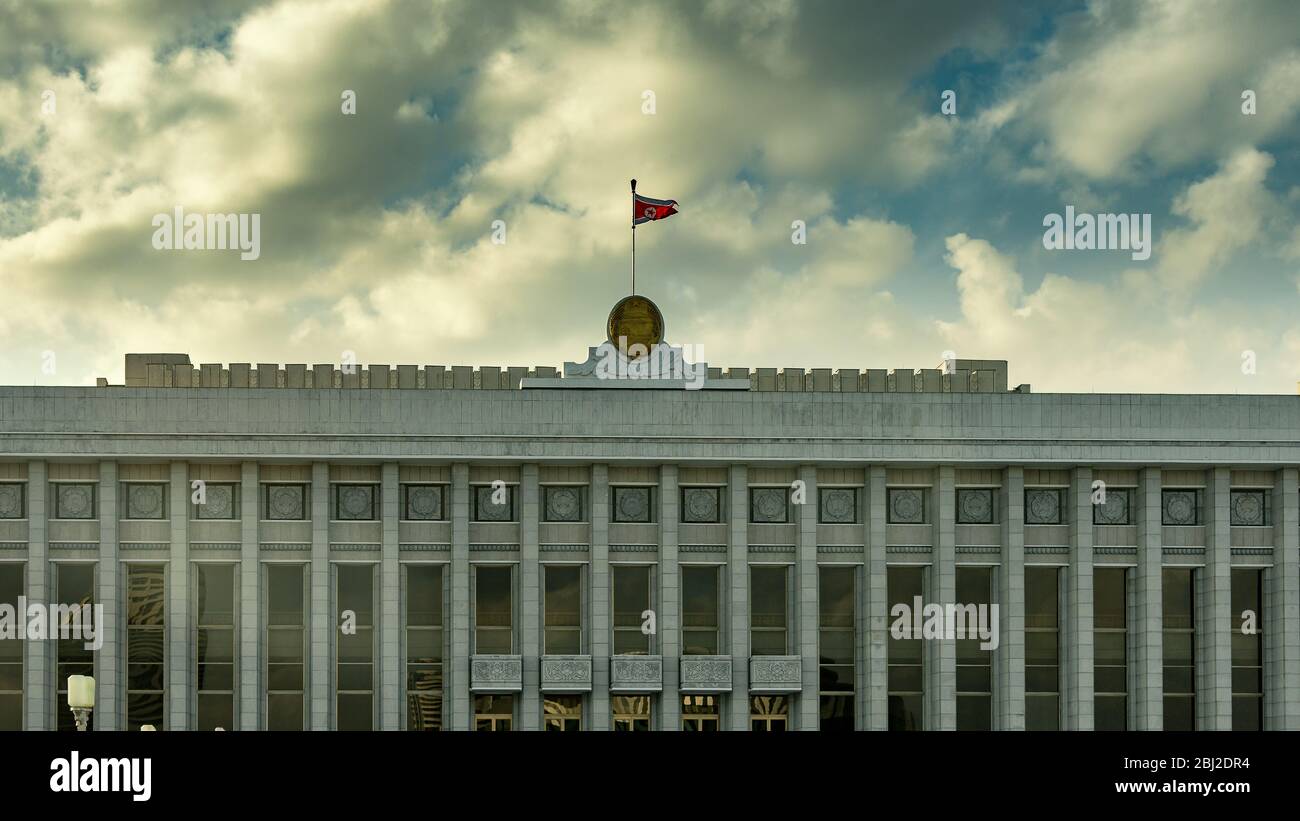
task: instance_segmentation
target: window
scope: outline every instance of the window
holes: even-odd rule
[[[613,565],[611,569],[613,588],[612,598],[613,624],[613,653],[617,655],[645,655],[651,653],[651,636],[642,631],[643,613],[650,609],[651,595],[651,566]]]
[[[650,697],[645,695],[611,695],[611,707],[613,727],[614,731],[650,731],[651,711]]]
[[[488,485],[473,486],[474,496],[474,521],[481,522],[515,522],[514,505],[514,486],[501,484],[496,486]]]
[[[575,732],[581,730],[582,722],[582,700],[580,696],[574,695],[555,695],[545,694],[543,705],[543,722],[545,731],[562,731]]]
[[[401,484],[401,499],[402,519],[407,521],[444,520],[444,502],[445,486],[424,484]]]
[[[830,524],[860,524],[858,513],[858,502],[859,490],[855,488],[818,487],[819,507],[819,522]]]
[[[24,630],[19,627],[13,636],[0,640],[0,730],[23,730],[23,716]],[[18,563],[0,563],[0,604],[9,604],[16,608],[25,588],[25,565]],[[18,614],[16,625],[20,625],[26,620],[26,614]]]
[[[507,694],[487,695],[481,694],[474,697],[475,724],[475,731],[512,731],[512,726],[514,703],[514,696]]]
[[[754,695],[750,697],[751,717],[751,731],[762,732],[785,732],[788,726],[790,700],[787,695]]]
[[[1034,525],[1051,525],[1064,524],[1066,520],[1064,515],[1066,490],[1060,488],[1026,488],[1024,492],[1024,508],[1025,524]]]
[[[925,501],[926,493],[926,488],[887,488],[887,522],[891,524],[923,524],[927,522]]]
[[[151,725],[158,730],[165,730],[165,654],[166,640],[164,615],[166,608],[164,566],[160,564],[127,564],[125,571],[127,585],[126,630],[127,650],[127,730],[136,730],[145,725]]]
[[[1230,526],[1259,527],[1271,525],[1270,491],[1261,490],[1232,490],[1230,494]]]
[[[25,519],[25,483],[0,483],[0,519]]]
[[[719,566],[681,566],[683,614],[682,641],[682,652],[686,655],[715,655],[720,653],[720,619]]]
[[[376,520],[378,516],[378,486],[370,484],[344,484],[334,483],[332,487],[332,520]]]
[[[122,508],[122,518],[128,520],[159,520],[167,518],[167,485],[163,483],[144,483],[130,482],[121,484],[122,493],[125,503]]]
[[[475,654],[511,654],[513,650],[513,567],[509,565],[477,565],[475,569]]]
[[[1232,616],[1230,620],[1232,655],[1232,730],[1263,730],[1263,661],[1262,657],[1264,616],[1263,611],[1262,571],[1254,569],[1232,569],[1231,574],[1231,596]],[[1246,632],[1247,619],[1251,622],[1252,632]]]
[[[91,483],[52,483],[51,488],[55,519],[96,519],[96,485]]]
[[[1128,728],[1127,609],[1127,570],[1123,568],[1109,568],[1099,567],[1094,569],[1094,726],[1096,730],[1121,731]]]
[[[232,483],[217,483],[205,482],[202,486],[200,501],[191,503],[193,518],[203,520],[211,519],[220,520],[229,520],[238,519],[240,515],[239,498],[239,485]]]
[[[923,706],[924,684],[923,650],[921,637],[903,638],[895,637],[892,628],[888,644],[888,709],[890,730],[923,730]],[[892,566],[887,568],[887,593],[892,621],[895,607],[904,606],[908,614],[906,618],[911,619],[912,610],[923,596],[925,567]]]
[[[1025,601],[1026,651],[1025,686],[1026,696],[1026,730],[1060,730],[1059,568],[1053,567],[1026,567],[1025,572]]]
[[[374,698],[374,566],[369,564],[337,564],[335,574],[335,596],[338,618],[335,680],[336,684],[336,725],[339,730],[373,730]]]
[[[615,523],[649,523],[654,521],[653,510],[653,487],[612,487],[612,518]]]
[[[581,486],[543,486],[542,490],[543,498],[543,520],[547,522],[582,522],[586,520],[584,507],[585,488]]]
[[[751,613],[751,655],[786,655],[788,646],[787,629],[788,595],[787,583],[788,567],[783,565],[752,565],[750,569],[751,583],[750,609]]]
[[[1162,572],[1164,723],[1164,730],[1195,730],[1195,612],[1194,571],[1189,568],[1164,568]]]
[[[93,676],[93,651],[89,648],[83,632],[84,625],[92,623],[96,568],[94,564],[54,563],[54,581],[59,606],[56,673],[57,692],[54,707],[56,714],[56,728],[61,731],[76,731],[75,719],[67,705],[67,681],[69,676],[78,675]],[[93,729],[93,710],[87,729]],[[102,625],[94,624],[95,629],[105,629]]]
[[[833,730],[850,731],[854,730],[856,632],[855,583],[857,568],[852,566],[828,566],[819,568],[818,604],[819,614],[820,729],[826,731]]]
[[[722,519],[721,501],[722,497],[722,489],[718,487],[682,487],[681,492],[681,521],[685,523],[720,523]]]
[[[304,714],[306,618],[305,609],[305,574],[303,565],[271,563],[266,565],[267,603],[266,643],[267,729],[272,730],[305,730]]]
[[[1093,504],[1093,523],[1099,525],[1133,525],[1132,510],[1133,488],[1113,488],[1107,487],[1105,491],[1105,502],[1098,504]]]
[[[1199,489],[1162,489],[1162,525],[1169,526],[1190,526],[1203,524],[1202,511],[1202,503],[1203,491]]]
[[[979,625],[995,626],[991,619],[981,618],[979,614],[988,612],[992,601],[993,570],[989,567],[957,566],[955,577],[956,604],[965,618],[964,637],[957,633],[956,702],[956,730],[986,731],[992,729],[992,675],[993,651],[980,646],[986,642],[979,637]]]
[[[995,524],[995,491],[990,488],[958,488],[956,492],[956,521],[960,524]]]
[[[682,699],[682,727],[683,731],[706,732],[717,732],[720,728],[720,697],[712,694],[684,695]]]
[[[553,655],[578,654],[582,653],[582,565],[544,565],[543,569],[545,585],[544,596],[544,654]]]
[[[750,488],[750,523],[788,523],[790,519],[790,487],[758,487]]]
[[[235,655],[235,564],[195,563],[194,568],[194,621],[197,730],[234,729]]]
[[[263,518],[267,520],[304,520],[308,518],[307,506],[308,486],[304,484],[268,484],[262,484],[263,504]]]
[[[443,725],[443,582],[444,565],[410,564],[406,566],[406,689],[408,730],[441,730]]]

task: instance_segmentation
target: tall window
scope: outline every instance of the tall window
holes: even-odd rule
[[[711,694],[690,694],[682,696],[682,727],[683,731],[702,732],[711,732],[720,730],[720,713],[719,696]]]
[[[549,731],[564,731],[575,732],[581,730],[582,708],[582,700],[580,695],[564,695],[544,694],[543,711],[544,730]]]
[[[1060,728],[1059,570],[1055,567],[1026,567],[1025,572],[1026,676],[1025,680],[1026,702],[1026,730],[1056,730]]]
[[[336,566],[337,643],[336,680],[336,724],[339,730],[373,730],[374,696],[374,566],[369,564],[340,564]]]
[[[406,568],[407,583],[406,600],[406,672],[407,730],[441,730],[443,725],[443,565],[423,564],[408,564]]]
[[[267,599],[266,645],[267,649],[267,728],[271,730],[304,730],[304,699],[306,626],[304,565],[270,563],[266,565]]]
[[[686,655],[715,655],[719,653],[720,600],[719,593],[719,566],[693,566],[689,565],[681,567],[683,605],[682,652]]]
[[[649,731],[651,719],[651,701],[648,695],[611,695],[611,707],[613,727],[614,731]]]
[[[24,630],[17,629],[13,638],[0,639],[0,730],[23,730],[23,668]],[[16,608],[25,588],[24,579],[25,565],[18,563],[0,563],[0,604],[8,604]],[[16,626],[25,622],[25,614],[16,614]]]
[[[164,729],[165,715],[165,595],[164,566],[160,564],[127,564],[126,569],[127,591],[127,730],[137,730],[144,725],[151,725],[158,730]]]
[[[1189,568],[1164,568],[1162,577],[1164,718],[1164,730],[1195,730],[1195,656],[1194,571]]]
[[[819,601],[820,729],[852,731],[854,727],[855,677],[855,581],[857,568],[852,566],[828,566],[819,568]]]
[[[475,731],[511,731],[513,722],[514,698],[511,694],[479,694],[474,697],[475,723]]]
[[[1127,569],[1120,567],[1094,569],[1094,648],[1095,729],[1121,731],[1127,729],[1128,702],[1127,697],[1128,676],[1127,659]]]
[[[1231,573],[1231,596],[1232,612],[1230,621],[1232,654],[1232,684],[1233,730],[1259,730],[1263,728],[1263,674],[1262,653],[1264,620],[1263,615],[1262,571],[1254,569],[1233,569]]]
[[[651,636],[642,631],[643,613],[650,609],[651,595],[650,589],[651,577],[650,566],[614,565],[611,570],[613,585],[613,653],[618,654],[645,655],[651,653]]]
[[[512,587],[513,567],[509,565],[477,565],[475,569],[475,654],[511,654],[513,650],[513,602]]]
[[[750,699],[751,713],[751,731],[762,732],[785,732],[788,727],[790,700],[787,695],[752,695]]]
[[[80,626],[91,622],[94,600],[95,564],[55,563],[54,568],[58,603],[60,607],[57,624],[51,627],[58,630],[56,674],[57,679],[56,726],[58,730],[76,731],[75,719],[67,705],[67,681],[69,676],[78,675],[93,676],[93,651],[88,648]],[[93,711],[87,728],[93,730]],[[103,625],[94,624],[96,630],[106,629]],[[86,614],[83,619],[83,608]]]
[[[196,563],[194,567],[194,624],[197,730],[234,729],[235,655],[235,564]]]
[[[549,655],[582,653],[582,565],[545,565],[543,569],[545,583],[544,616],[544,653]]]
[[[751,655],[786,655],[788,646],[787,627],[788,599],[787,580],[789,567],[782,565],[751,565],[751,608]]]
[[[888,682],[889,730],[923,730],[923,713],[924,677],[922,641],[921,637],[903,638],[895,637],[891,629],[888,645]],[[891,612],[892,626],[894,607],[904,605],[910,621],[913,608],[917,606],[916,600],[923,596],[924,576],[925,569],[921,567],[898,566],[887,569],[887,594]]]
[[[980,614],[990,611],[993,570],[989,567],[957,567],[955,579],[956,600],[966,620],[966,637],[957,639],[957,662],[956,729],[961,730],[990,730],[992,726],[992,650],[980,648],[983,643],[977,629],[981,622]],[[982,620],[985,625],[993,626],[992,619]]]

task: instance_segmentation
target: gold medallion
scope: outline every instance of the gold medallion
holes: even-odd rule
[[[662,315],[655,304],[644,296],[632,295],[619,301],[610,312],[607,324],[607,337],[610,343],[619,348],[625,356],[636,359],[648,353],[650,348],[664,340],[664,323]],[[635,349],[631,346],[642,346]]]

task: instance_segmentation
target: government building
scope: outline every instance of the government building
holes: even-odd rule
[[[1300,729],[1300,397],[1286,396],[1040,394],[1009,383],[1006,361],[951,359],[932,369],[700,368],[700,378],[601,378],[590,361],[547,368],[354,365],[192,364],[186,354],[127,354],[124,385],[0,388],[0,603],[101,604],[102,645],[18,636],[0,640],[0,729],[73,730],[67,676],[94,675],[93,729],[226,730],[1157,730]],[[992,639],[900,633],[896,614],[921,603],[994,612]]]

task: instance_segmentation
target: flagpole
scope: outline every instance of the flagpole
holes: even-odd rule
[[[635,295],[635,208],[636,202],[635,198],[636,184],[636,179],[631,179],[631,189],[633,197],[633,207],[632,242],[632,274],[631,293]]]

